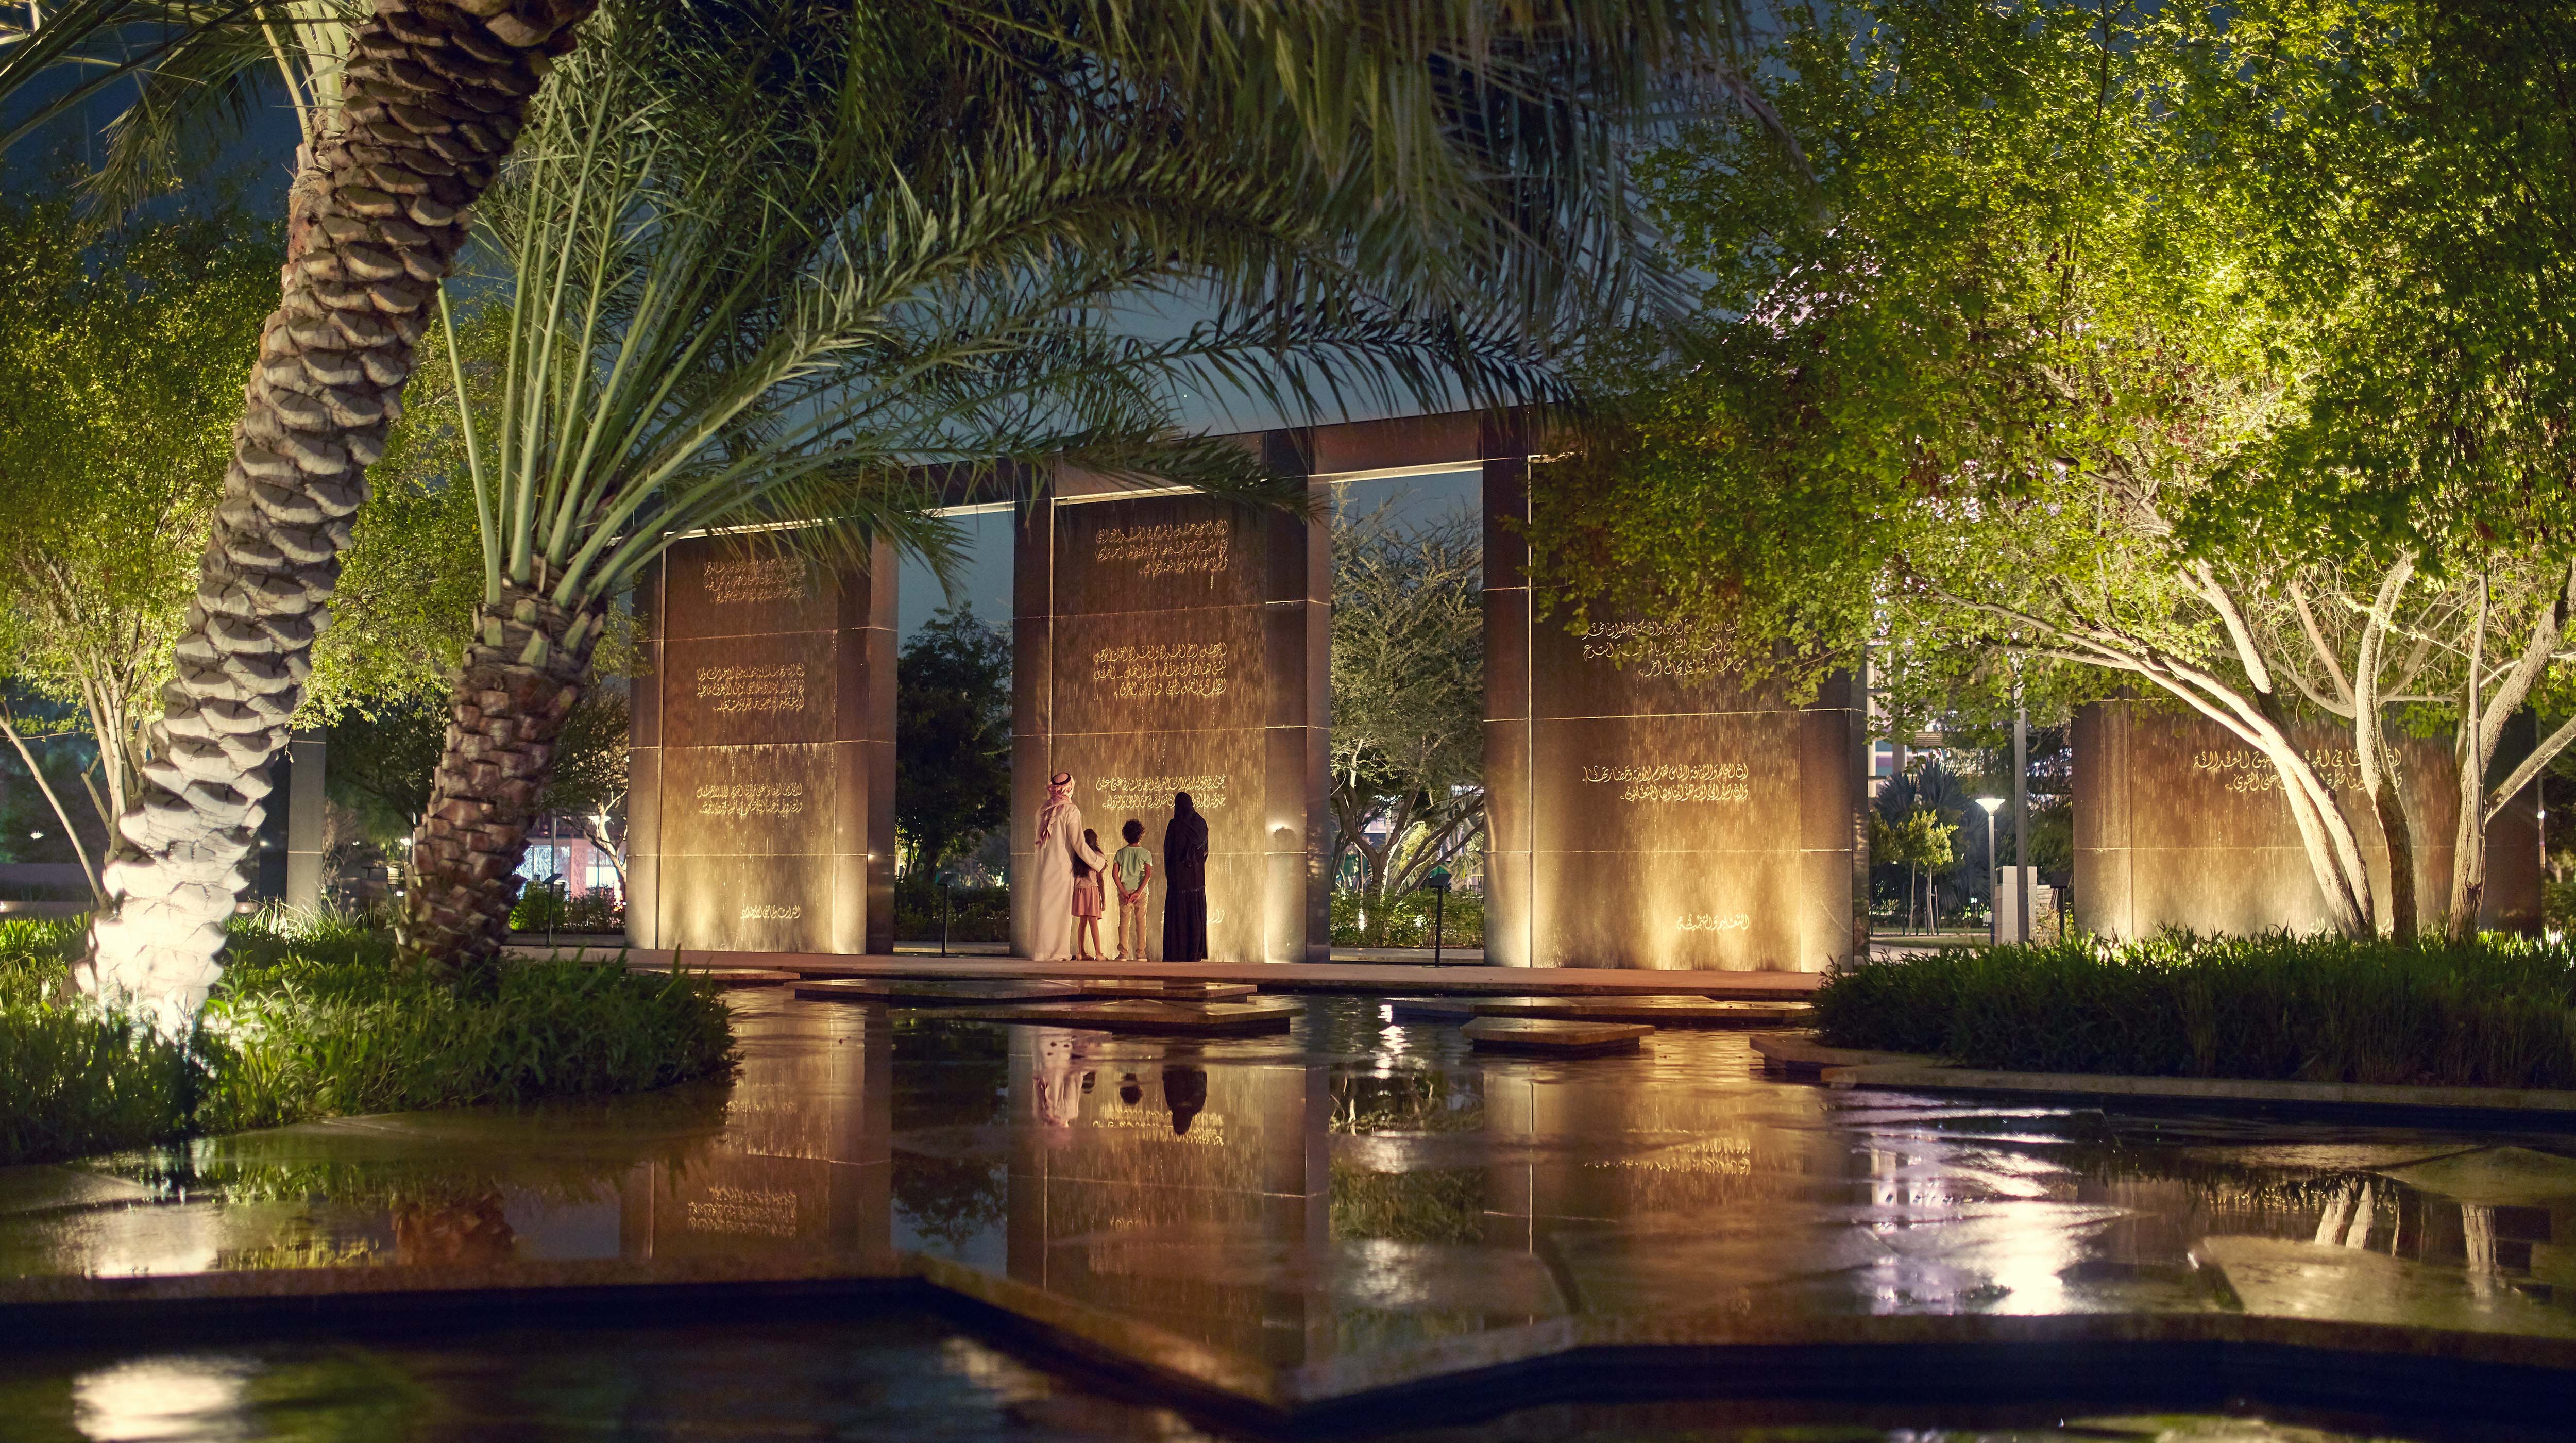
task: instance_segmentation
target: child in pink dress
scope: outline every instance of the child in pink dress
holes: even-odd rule
[[[1103,890],[1099,871],[1077,857],[1072,898],[1072,912],[1076,922],[1075,956],[1077,960],[1103,960],[1100,932],[1100,921],[1104,912]],[[1084,839],[1092,854],[1098,854],[1096,832],[1085,828]]]

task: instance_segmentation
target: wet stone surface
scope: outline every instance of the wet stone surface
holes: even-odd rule
[[[618,1100],[340,1120],[58,1166],[0,1170],[0,1276],[502,1263],[607,1258],[829,1257],[866,1270],[927,1253],[1250,1362],[1297,1368],[1575,1316],[1709,1318],[2242,1311],[2576,1337],[2576,1137],[2170,1111],[2138,1114],[1825,1088],[1764,1075],[1743,1033],[1663,1029],[1633,1054],[1566,1061],[1473,1053],[1454,1019],[1401,1020],[1381,1001],[1305,997],[1287,1034],[1231,1039],[1131,1037],[795,999],[781,989],[732,994],[745,1065],[737,1082]],[[12,1388],[68,1388],[79,1370],[34,1363]]]

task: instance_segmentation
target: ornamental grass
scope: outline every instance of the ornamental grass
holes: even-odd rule
[[[463,987],[395,971],[390,933],[360,917],[262,915],[234,925],[225,975],[196,1035],[184,1044],[159,1037],[126,1015],[68,994],[61,983],[82,921],[0,920],[0,1164],[31,1162],[323,1117],[647,1090],[731,1072],[732,1045],[725,1004],[703,976],[639,977],[619,967],[557,961],[515,964]]]
[[[1960,1065],[2019,1071],[2410,1085],[2576,1089],[2576,951],[2567,944],[2501,936],[2408,943],[2283,935],[2217,939],[2172,933],[2116,947],[2090,939],[1857,964],[1839,970],[1815,996],[1819,1037],[1829,1045],[1931,1054]]]

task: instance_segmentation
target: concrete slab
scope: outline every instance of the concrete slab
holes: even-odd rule
[[[2198,1260],[2219,1267],[2248,1314],[2471,1332],[2504,1332],[2529,1337],[2576,1338],[2576,1313],[2533,1300],[2497,1275],[2385,1255],[2362,1248],[2252,1236],[2212,1236],[2192,1250]]]
[[[2475,1205],[2548,1207],[2576,1199],[2576,1159],[2506,1145],[2385,1170],[2384,1174],[2420,1191]]]
[[[1882,1064],[1924,1066],[1938,1065],[1935,1058],[1922,1055],[1830,1047],[1816,1041],[1813,1032],[1757,1033],[1749,1041],[1771,1069],[1793,1073],[1816,1074],[1824,1068]]]
[[[1541,1053],[1552,1055],[1589,1055],[1619,1051],[1632,1051],[1656,1029],[1650,1025],[1533,1018],[1478,1018],[1466,1024],[1462,1032],[1481,1050]]]
[[[1254,984],[1204,981],[1187,979],[1149,979],[1091,978],[1072,984],[1084,996],[1207,1001],[1232,1000],[1256,995],[1258,989]]]
[[[1118,999],[1101,1001],[1047,1002],[955,1009],[944,1014],[956,1019],[1046,1025],[1101,1031],[1166,1035],[1234,1036],[1284,1032],[1304,1009],[1294,1002],[1267,998],[1245,1002],[1201,1002]]]
[[[800,999],[875,1002],[900,1007],[957,1007],[1021,1001],[1070,999],[1079,996],[1081,990],[1070,984],[1039,980],[997,981],[925,981],[913,979],[846,978],[808,979],[798,982],[793,994]]]
[[[700,972],[715,981],[720,987],[731,988],[767,987],[798,982],[801,974],[791,970],[763,968],[724,967],[703,969],[689,968],[685,970]]]
[[[1792,1026],[1812,1015],[1812,1005],[1804,1002],[1770,1002],[1718,999],[1694,995],[1623,997],[1554,997],[1538,996],[1477,999],[1471,1003],[1477,1016],[1516,1017],[1609,1022],[1640,1022],[1663,1027]]]
[[[0,1169],[0,1215],[80,1208],[107,1204],[151,1202],[156,1196],[154,1190],[133,1181],[75,1168],[52,1165],[32,1165]]]
[[[1829,1086],[1925,1091],[2020,1093],[2060,1097],[2153,1098],[2158,1100],[2279,1104],[2298,1106],[2548,1115],[2554,1120],[2576,1115],[2576,1091],[2497,1088],[2324,1083],[2216,1078],[2003,1072],[1917,1063],[1824,1066],[1819,1075]]]

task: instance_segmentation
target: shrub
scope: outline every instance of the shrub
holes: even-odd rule
[[[514,905],[509,925],[517,933],[565,932],[581,934],[612,934],[624,931],[625,911],[622,897],[618,893],[602,889],[571,897],[558,885],[530,885]]]
[[[76,923],[0,925],[0,1164],[78,1155],[189,1134],[274,1125],[317,1117],[651,1089],[731,1070],[729,1016],[717,991],[702,976],[632,976],[619,967],[557,961],[513,965],[470,987],[396,971],[389,932],[362,916],[271,912],[236,922],[227,950],[227,970],[197,1035],[185,1046],[155,1037],[118,1013],[57,994]]]
[[[1007,886],[988,887],[957,887],[950,890],[949,939],[955,942],[1008,942],[1010,919],[1010,892]],[[908,941],[936,941],[942,934],[942,901],[940,888],[917,871],[898,882],[894,900],[894,937]],[[1114,896],[1109,910],[1114,914]]]
[[[1381,916],[1372,917],[1368,928],[1361,927],[1359,893],[1337,892],[1332,896],[1331,927],[1334,946],[1432,947],[1434,913],[1433,894],[1417,890],[1391,899]],[[1484,943],[1484,900],[1480,892],[1454,891],[1449,894],[1440,921],[1443,947],[1481,948]]]
[[[1820,1037],[1835,1045],[1935,1054],[1968,1065],[2019,1070],[2394,1084],[2576,1088],[2576,953],[2568,945],[2502,937],[2406,944],[2325,937],[2202,938],[2178,933],[2113,948],[2083,940],[1862,963],[1839,970],[1815,998]]]

